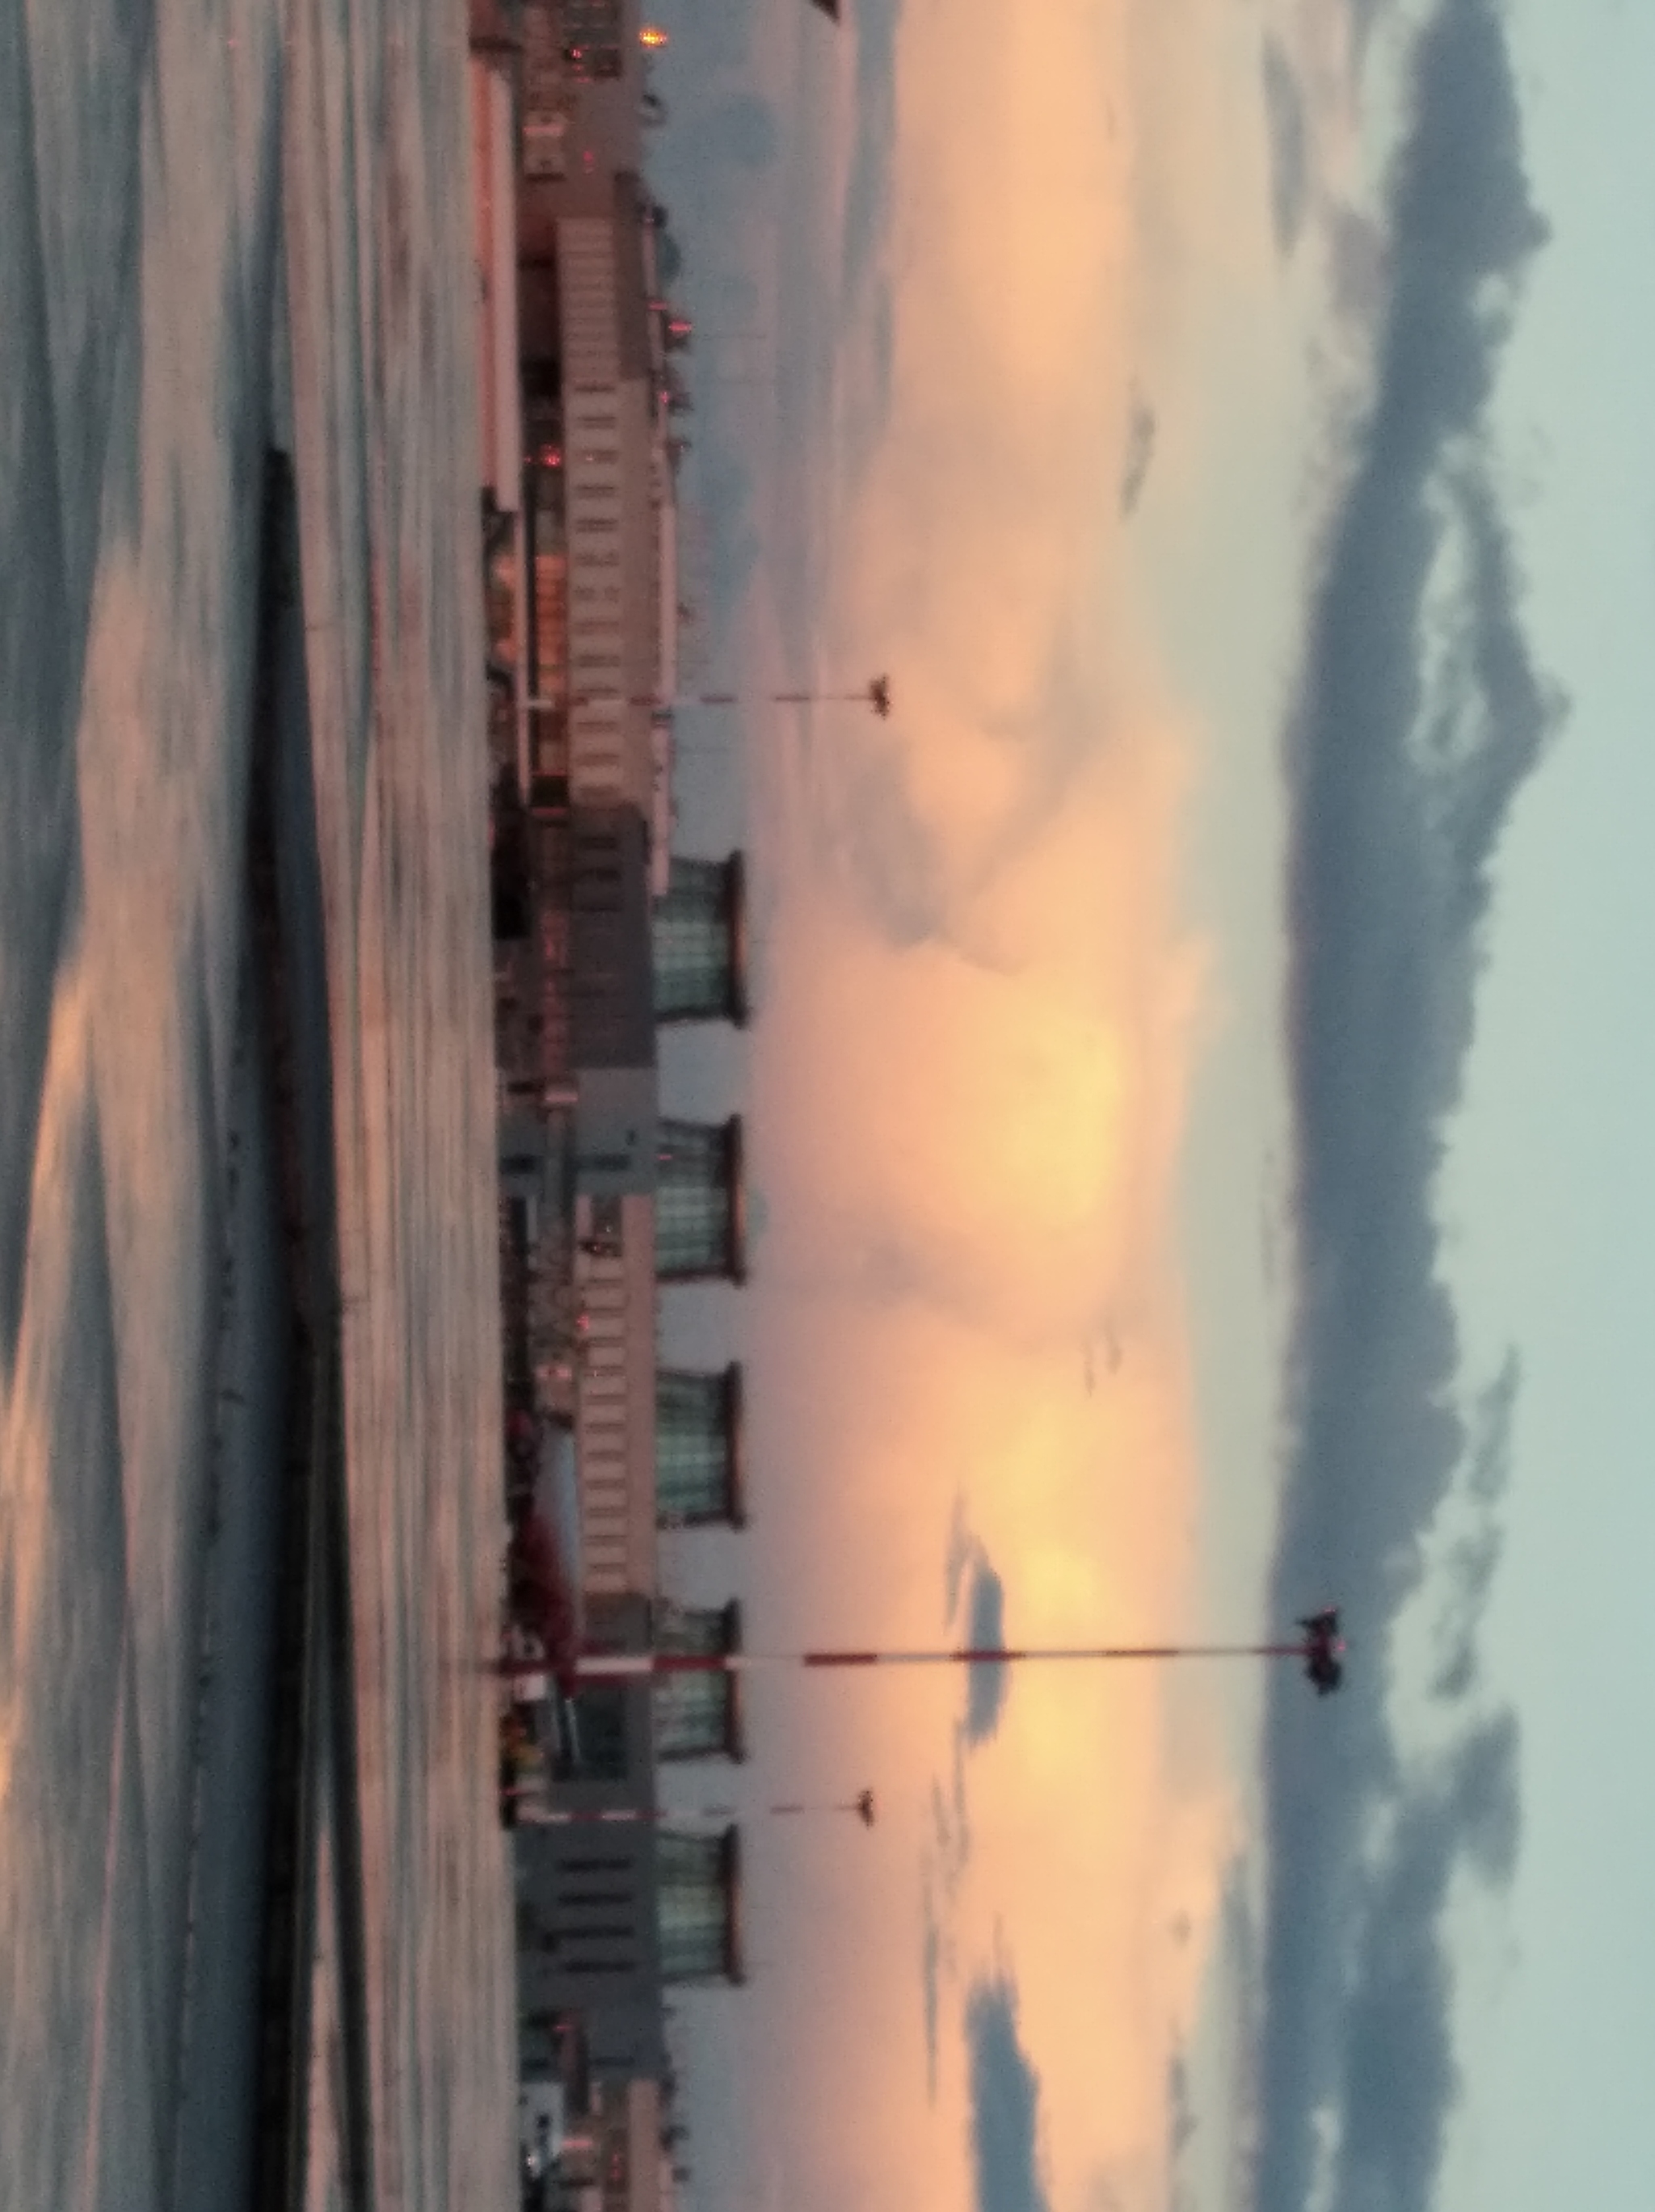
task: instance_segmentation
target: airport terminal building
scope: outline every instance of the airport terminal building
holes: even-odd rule
[[[661,1588],[662,1536],[745,1524],[748,1501],[740,1366],[663,1367],[658,1347],[663,1288],[745,1280],[745,1131],[738,1115],[689,1119],[661,1100],[658,1037],[663,1024],[747,1022],[747,874],[742,854],[676,852],[672,787],[679,609],[677,478],[688,325],[666,300],[666,220],[642,179],[653,97],[634,0],[472,0],[485,562],[489,586],[490,725],[502,1260],[509,1449],[518,1454],[514,1510],[551,1528],[581,1643],[611,1650],[739,1648],[739,1608],[681,1605]],[[669,1989],[741,1979],[741,1848],[733,1826],[669,1825],[658,1816],[663,1764],[742,1759],[746,1746],[736,1677],[709,1672],[523,1699],[514,1735],[520,2054],[526,2093],[570,2089],[567,2190],[599,2189],[606,2212],[651,2212],[667,2069],[663,2007]]]

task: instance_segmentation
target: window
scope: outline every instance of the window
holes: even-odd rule
[[[659,1273],[664,1277],[686,1278],[721,1273],[725,1267],[730,1232],[730,1205],[728,1191],[706,1176],[686,1174],[681,1167],[675,1171],[663,1168],[659,1179],[657,1196],[657,1248]]]
[[[721,1758],[729,1753],[732,1735],[733,1680],[726,1673],[669,1674],[656,1685],[653,1700],[656,1756],[661,1759]]]
[[[652,925],[657,1016],[663,1019],[713,1018],[724,1013],[734,993],[735,951],[732,931],[728,872],[723,865],[685,861],[674,858],[669,891],[654,907]]]
[[[629,1772],[625,1686],[618,1684],[596,1684],[579,1691],[564,1706],[558,1751],[553,1769],[557,1780],[624,1780]]]
[[[731,1903],[727,1873],[729,1845],[725,1837],[668,1833],[660,1837],[658,1914],[663,1977],[671,1983],[721,1978],[727,1970],[731,1948]]]
[[[652,1704],[657,1757],[664,1759],[727,1756],[731,1752],[733,1730],[735,1686],[730,1674],[712,1671],[666,1674],[656,1683]],[[669,1606],[660,1608],[656,1628],[657,1647],[663,1651],[716,1656],[732,1648],[733,1615],[730,1608]]]
[[[619,1196],[610,1195],[593,1198],[591,1206],[590,1230],[584,1247],[589,1256],[618,1258],[623,1253],[623,1205]]]
[[[657,1378],[656,1464],[658,1516],[666,1526],[725,1522],[731,1511],[731,1439],[726,1407],[727,1388],[724,1376],[667,1371]]]

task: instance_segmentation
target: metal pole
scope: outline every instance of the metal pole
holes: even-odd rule
[[[570,709],[597,705],[625,705],[669,713],[689,708],[734,708],[749,702],[749,696],[735,691],[712,691],[664,696],[658,692],[626,693],[617,690],[590,690],[569,693],[566,702]],[[751,696],[752,703],[802,705],[835,703],[867,705],[879,720],[888,719],[891,710],[890,679],[880,674],[856,690],[791,690]],[[530,700],[530,706],[550,707],[556,702],[548,699]]]
[[[582,1680],[646,1678],[687,1673],[742,1673],[775,1668],[829,1669],[894,1665],[990,1665],[1046,1662],[1057,1662],[1248,1658],[1307,1658],[1311,1647],[1299,1642],[1200,1646],[1145,1645],[1056,1647],[964,1647],[901,1650],[822,1650],[792,1653],[639,1651],[636,1652],[581,1652],[575,1662],[576,1674]]]
[[[1230,1644],[1135,1644],[1042,1647],[973,1646],[903,1650],[825,1650],[787,1653],[584,1650],[562,1664],[566,1683],[661,1678],[682,1674],[734,1675],[766,1669],[836,1670],[882,1666],[1000,1665],[1037,1662],[1170,1662],[1186,1660],[1297,1660],[1320,1697],[1341,1687],[1346,1648],[1336,1607],[1300,1619],[1301,1639]],[[499,1662],[498,1671],[506,1677],[547,1671],[547,1662]]]
[[[532,1819],[539,1825],[645,1826],[679,1826],[709,1820],[724,1824],[744,1818],[740,1808],[733,1807],[705,1807],[674,1811],[667,1808],[630,1807],[596,1808],[548,1808],[532,1814]],[[775,1817],[812,1814],[851,1815],[870,1828],[875,1822],[875,1794],[869,1789],[851,1800],[819,1802],[782,1802],[753,1810]],[[514,1786],[502,1794],[521,1803],[540,1794],[538,1785],[533,1790]]]

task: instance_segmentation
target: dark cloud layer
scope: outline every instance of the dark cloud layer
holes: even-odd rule
[[[1007,1665],[980,1663],[969,1667],[966,1711],[962,1730],[968,1747],[974,1748],[991,1739],[999,1726],[1006,1700],[1009,1678]],[[977,1561],[973,1576],[964,1626],[965,1642],[971,1649],[999,1649],[1005,1644],[1005,1600],[1003,1583],[984,1557]]]
[[[1019,2040],[1015,1986],[1004,1978],[977,1984],[968,1999],[965,2024],[975,2203],[978,2212],[1050,2212],[1050,2199],[1039,2171],[1038,2141],[1039,2081]]]
[[[1001,1648],[1005,1644],[1005,1592],[1002,1579],[993,1567],[981,1540],[968,1528],[962,1503],[956,1501],[945,1562],[944,1599],[946,1620],[960,1642],[973,1649]],[[1005,1665],[988,1664],[969,1668],[966,1713],[960,1727],[960,1741],[965,1748],[974,1748],[992,1737],[1001,1717],[1010,1679]],[[956,1773],[956,1796],[963,1791],[963,1777]]]
[[[1450,1976],[1439,1923],[1457,1873],[1502,1881],[1513,1863],[1518,1826],[1517,1729],[1476,1702],[1475,1620],[1494,1570],[1518,1376],[1513,1364],[1468,1416],[1455,1311],[1441,1279],[1432,1200],[1447,1117],[1460,1097],[1493,856],[1509,810],[1556,720],[1556,702],[1536,673],[1520,626],[1512,550],[1491,482],[1482,423],[1518,279],[1544,234],[1525,183],[1516,94],[1502,21],[1492,0],[1445,0],[1418,40],[1408,122],[1389,193],[1389,293],[1374,400],[1327,544],[1287,754],[1292,805],[1289,897],[1294,955],[1288,1020],[1297,1127],[1296,1234],[1299,1297],[1288,1391],[1293,1436],[1273,1592],[1283,1617],[1330,1595],[1344,1601],[1355,1646],[1345,1697],[1322,1709],[1286,1677],[1274,1689],[1266,1727],[1273,1854],[1259,2069],[1258,2204],[1295,2212],[1317,2173],[1317,2124],[1332,2122],[1334,2212],[1410,2212],[1429,2202],[1457,2087],[1449,2028]],[[1423,1574],[1423,1545],[1451,1491],[1461,1539],[1434,1562],[1451,1592],[1435,1686],[1447,1753],[1425,1774],[1401,1764],[1382,1703],[1391,1626]]]
[[[774,106],[754,94],[745,93],[728,99],[713,117],[714,138],[724,159],[748,174],[760,173],[775,167],[782,144],[781,127]]]
[[[922,1872],[922,1985],[929,2094],[935,2097],[943,1990],[955,1978],[954,1905],[972,1847],[967,1792],[967,1762],[970,1753],[992,1738],[1001,1723],[1009,1683],[1009,1669],[1003,1664],[977,1665],[967,1670],[965,1711],[953,1730],[950,1771],[932,1780],[930,1826]],[[956,1499],[944,1568],[944,1613],[951,1639],[977,1648],[997,1648],[1005,1644],[1005,1589],[980,1540],[967,1525],[963,1501]]]
[[[855,35],[855,143],[848,171],[843,221],[843,276],[845,300],[853,301],[867,278],[885,235],[890,210],[896,129],[897,43],[902,16],[901,0],[862,0],[858,8]]]

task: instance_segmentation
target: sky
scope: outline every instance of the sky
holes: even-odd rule
[[[1594,0],[848,0],[846,27],[758,1],[675,15],[656,181],[673,209],[697,331],[685,562],[699,613],[690,658],[750,691],[891,672],[891,724],[842,708],[684,723],[678,788],[685,844],[750,843],[758,888],[760,1014],[750,1037],[675,1042],[667,1079],[685,1108],[749,1113],[758,1220],[752,1288],[669,1309],[668,1348],[750,1363],[755,1526],[678,1549],[685,1595],[745,1596],[756,1644],[1005,1629],[1015,1638],[1250,1634],[1337,1597],[1354,1637],[1349,1689],[1329,1707],[1245,1669],[773,1689],[756,1706],[746,1797],[873,1784],[880,1827],[751,1837],[751,1985],[684,2010],[696,2201],[733,2208],[928,2205],[1019,2212],[1551,2204],[1561,2191],[1644,2201],[1655,1984],[1640,1855],[1654,1810],[1639,1597],[1655,1538],[1635,1330],[1649,1307],[1654,1059],[1638,1018],[1655,897],[1637,841],[1649,814],[1655,447],[1640,398],[1655,309],[1655,149],[1642,118],[1655,17]]]

